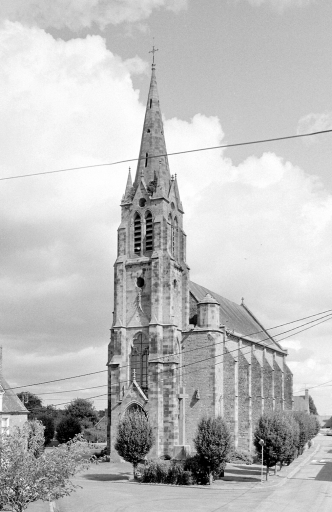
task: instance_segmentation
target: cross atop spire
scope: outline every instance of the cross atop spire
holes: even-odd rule
[[[154,43],[151,51],[148,52],[153,54],[153,60],[152,65],[154,68],[155,64],[155,54],[158,50],[159,52],[159,49],[156,49],[154,45]],[[153,39],[154,41],[154,38]]]

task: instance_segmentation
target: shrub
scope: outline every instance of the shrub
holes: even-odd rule
[[[44,414],[40,414],[37,416],[37,420],[41,422],[45,428],[44,432],[45,444],[45,445],[49,444],[52,440],[54,436],[55,430],[55,425],[53,417],[46,413],[42,413]]]
[[[71,442],[50,451],[40,451],[40,447],[43,447],[44,441],[43,432],[44,428],[39,421],[28,422],[21,428],[14,428],[10,434],[0,435],[1,456],[0,473],[0,509],[4,507],[15,512],[23,512],[33,502],[37,500],[52,501],[68,495],[78,487],[72,482],[71,477],[77,472],[88,467],[92,459],[85,458],[89,452],[87,443],[83,443],[81,438],[77,437]]]
[[[157,483],[179,485],[189,485],[193,483],[191,472],[185,469],[183,463],[179,462],[172,462],[149,460],[144,465],[140,465],[139,469],[140,477],[140,481],[144,483]]]
[[[225,461],[228,462],[235,464],[242,464],[251,465],[253,462],[253,456],[248,452],[244,450],[232,450]]]
[[[128,462],[133,464],[134,477],[136,478],[136,471],[139,461],[143,459],[150,450],[153,444],[154,440],[152,428],[147,418],[144,413],[137,410],[132,411],[127,413],[119,424],[115,447],[120,456],[124,458]]]
[[[224,466],[232,447],[231,435],[227,426],[222,417],[210,418],[205,417],[200,420],[194,440],[195,447],[200,460],[200,464],[205,467],[209,477],[210,484],[212,483],[214,475],[218,475]]]
[[[63,418],[59,423],[56,430],[56,439],[61,443],[65,443],[69,441],[74,438],[77,434],[81,433],[81,426],[79,421],[73,417],[69,416]]]
[[[169,463],[156,461],[154,460],[148,460],[145,464],[140,466],[140,478],[141,482],[148,483],[167,483],[167,480]]]
[[[194,456],[187,458],[184,463],[184,470],[190,472],[192,476],[193,483],[200,485],[205,485],[209,483],[209,475],[206,466],[199,455],[194,455]]]

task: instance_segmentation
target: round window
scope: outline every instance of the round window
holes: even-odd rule
[[[141,198],[139,201],[139,205],[140,207],[144,207],[146,203],[146,199],[145,198]]]

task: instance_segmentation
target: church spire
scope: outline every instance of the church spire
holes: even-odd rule
[[[147,103],[140,148],[139,157],[134,185],[135,190],[137,188],[142,177],[143,177],[149,192],[159,196],[168,196],[171,179],[168,163],[161,111],[160,110],[159,100],[155,70],[155,65],[153,62],[150,86]]]

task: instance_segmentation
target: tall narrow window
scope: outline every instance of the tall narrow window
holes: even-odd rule
[[[148,211],[146,214],[146,236],[145,247],[146,251],[152,251],[153,249],[153,221],[151,212]]]
[[[175,216],[173,228],[172,247],[172,252],[175,257],[177,256],[177,250],[178,232],[178,222],[176,217]]]
[[[169,249],[172,254],[173,254],[173,245],[174,233],[174,229],[173,222],[171,214],[169,214],[168,220],[170,224],[170,232]]]
[[[142,235],[141,218],[140,216],[137,212],[134,218],[134,251],[136,254],[140,254],[141,252]]]
[[[148,161],[148,153],[146,153],[145,162],[145,167],[147,167]]]
[[[131,371],[131,376],[130,381],[135,376],[136,381],[143,390],[145,394],[147,394],[148,388],[148,365],[149,345],[146,339],[140,331],[134,339],[131,355],[130,367]]]
[[[152,106],[152,99],[150,99],[150,110]]]

